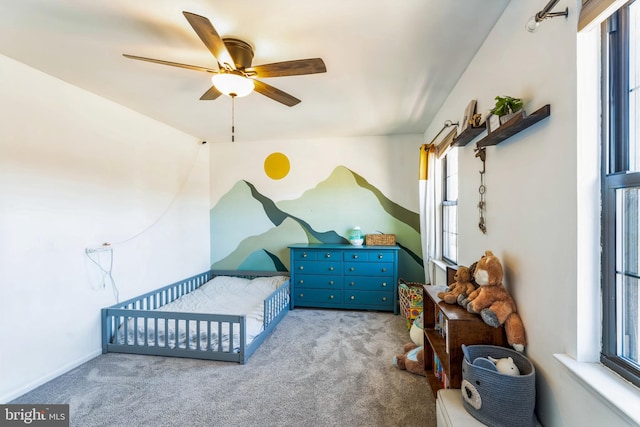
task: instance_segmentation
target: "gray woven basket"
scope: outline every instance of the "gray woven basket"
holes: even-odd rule
[[[461,387],[463,404],[467,411],[476,419],[492,427],[535,427],[537,423],[534,413],[535,405],[535,369],[531,362],[520,353],[508,348],[488,345],[474,345],[468,346],[462,345],[465,356],[463,360],[462,375],[463,379]],[[497,359],[511,357],[520,372],[520,376],[510,376],[482,366],[482,362],[474,366],[473,362],[478,358],[486,358],[489,356]]]

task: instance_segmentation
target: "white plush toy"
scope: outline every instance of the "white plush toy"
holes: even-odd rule
[[[489,356],[488,359],[496,365],[497,371],[503,374],[514,376],[519,376],[520,372],[518,368],[513,361],[511,357],[496,359]]]
[[[421,312],[415,319],[410,329],[410,337],[413,343],[418,346],[423,346],[424,344],[423,318],[423,313]]]

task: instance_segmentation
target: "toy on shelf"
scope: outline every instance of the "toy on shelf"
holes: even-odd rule
[[[454,276],[454,281],[448,288],[447,292],[440,292],[436,295],[445,302],[449,304],[456,304],[460,295],[466,297],[476,289],[471,281],[472,277],[471,270],[467,267],[463,266],[459,266]]]
[[[458,303],[467,308],[467,311],[480,315],[486,324],[493,327],[504,325],[508,343],[516,350],[522,352],[526,346],[525,330],[522,320],[516,310],[516,305],[513,299],[502,283],[503,275],[503,270],[500,260],[490,251],[486,251],[482,258],[477,262],[474,278],[479,287],[466,297],[459,297]]]

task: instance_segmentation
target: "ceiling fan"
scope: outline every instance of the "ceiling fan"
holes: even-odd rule
[[[199,100],[213,100],[224,94],[233,98],[247,95],[254,90],[265,96],[290,107],[302,102],[288,93],[267,84],[256,78],[265,78],[311,74],[326,72],[326,66],[321,58],[294,60],[254,66],[250,66],[254,55],[252,46],[247,42],[234,38],[222,38],[217,32],[208,18],[188,12],[182,12],[199,37],[216,59],[218,65],[218,69],[185,64],[126,54],[122,55],[128,58],[194,70],[213,74],[212,79],[213,86],[201,96]]]

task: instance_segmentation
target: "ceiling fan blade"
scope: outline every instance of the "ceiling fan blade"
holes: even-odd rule
[[[236,69],[234,62],[225,45],[222,39],[211,23],[208,18],[188,12],[183,11],[183,14],[205,45],[214,56],[221,66],[226,66],[233,70]]]
[[[179,63],[168,61],[150,58],[143,57],[132,55],[127,54],[123,54],[123,56],[132,59],[161,64],[163,65],[167,65],[176,67],[189,69],[199,71],[210,73],[217,73],[218,71],[211,68],[203,67],[192,65]]]
[[[308,59],[287,61],[275,63],[260,65],[248,68],[245,71],[249,74],[255,73],[257,77],[262,78],[299,75],[322,73],[326,72],[326,66],[321,58],[314,58]]]
[[[267,84],[260,81],[254,79],[254,90],[257,92],[274,100],[290,107],[296,105],[302,101],[285,92]]]
[[[218,91],[215,87],[216,86],[211,86],[200,98],[200,100],[214,100],[218,98],[218,97],[222,95],[222,93]]]

